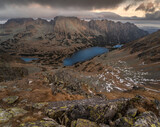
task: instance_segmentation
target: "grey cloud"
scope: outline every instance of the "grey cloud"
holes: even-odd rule
[[[154,3],[151,2],[146,4],[143,3],[138,6],[135,11],[141,10],[147,12],[154,12],[156,8],[155,9]]]
[[[0,0],[0,7],[3,7],[11,5],[15,5],[19,6],[23,5],[26,6],[30,4],[35,3],[39,4],[43,6],[50,6],[54,8],[76,8],[89,10],[94,9],[108,8],[112,8],[115,7],[124,2],[128,0]]]
[[[133,6],[134,6],[140,3],[141,2],[147,1],[145,0],[130,0],[130,4],[125,7],[124,10],[127,11]]]
[[[141,10],[145,10],[145,6],[143,2],[142,4],[141,4],[137,7],[135,11]]]
[[[160,11],[156,11],[156,12],[149,14],[151,13],[147,13],[145,17],[147,18],[145,19],[156,20],[160,20]]]

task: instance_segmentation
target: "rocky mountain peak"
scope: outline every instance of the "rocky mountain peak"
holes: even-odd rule
[[[55,17],[53,23],[54,31],[60,33],[66,33],[66,34],[68,33],[73,34],[78,33],[78,34],[85,31],[87,29],[84,24],[85,24],[87,23],[81,20],[76,17],[68,17],[58,16],[60,17]]]
[[[33,22],[35,20],[32,18],[16,18],[12,19],[9,19],[6,23],[5,25],[7,26],[14,25],[21,25],[26,24],[30,22]]]

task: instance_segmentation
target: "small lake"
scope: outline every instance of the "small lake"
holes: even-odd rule
[[[64,59],[63,64],[65,66],[71,66],[75,64],[75,63],[82,62],[89,60],[96,56],[103,54],[107,52],[108,52],[110,51],[106,48],[102,47],[93,47],[85,49],[79,51],[75,53],[69,58]]]
[[[21,57],[22,60],[26,62],[30,62],[34,60],[38,60],[38,58],[29,58]]]
[[[113,46],[113,48],[120,48],[124,46],[122,45],[117,45]]]

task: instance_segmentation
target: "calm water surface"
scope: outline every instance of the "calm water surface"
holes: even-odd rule
[[[22,60],[26,62],[30,62],[34,60],[38,60],[38,58],[29,58],[21,57]]]
[[[70,58],[66,58],[63,62],[63,65],[66,66],[71,66],[75,64],[75,63],[82,62],[89,60],[98,55],[104,54],[105,53],[110,51],[106,48],[100,47],[92,47],[90,48],[84,49],[77,52],[73,54]]]

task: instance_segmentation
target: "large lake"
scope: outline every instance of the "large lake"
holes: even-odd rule
[[[63,62],[63,65],[66,66],[71,66],[75,64],[75,63],[82,62],[89,60],[96,56],[103,54],[107,52],[108,52],[110,51],[106,48],[102,47],[92,47],[90,48],[84,49],[77,52],[73,54],[70,58],[66,58]]]

